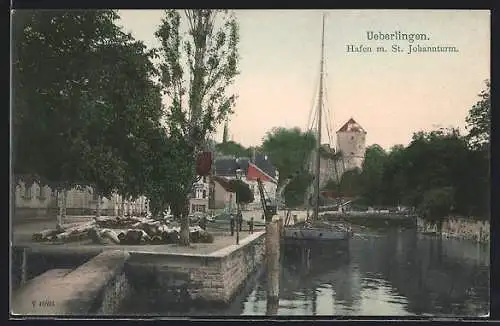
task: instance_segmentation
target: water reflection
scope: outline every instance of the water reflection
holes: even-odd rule
[[[422,237],[412,230],[390,229],[390,230],[370,232],[352,239],[347,254],[340,254],[334,246],[320,246],[312,244],[288,245],[283,246],[282,269],[280,287],[279,315],[421,315],[476,316],[483,315],[489,312],[489,260],[488,249],[463,241]],[[265,314],[265,280],[261,280],[249,296],[252,300],[246,300],[242,314]]]
[[[268,314],[289,315],[336,315],[371,316],[375,315],[390,316],[419,315],[473,316],[486,315],[489,311],[489,249],[465,241],[431,238],[418,235],[414,230],[393,229],[365,231],[351,239],[347,250],[341,250],[335,245],[316,245],[308,243],[282,245],[280,284],[280,298],[278,304],[267,304],[266,278],[262,277],[249,283],[248,287],[233,300],[230,307],[224,308],[189,309],[184,311],[175,311],[165,304],[149,305],[139,312],[137,302],[130,305],[126,313],[174,315],[264,315]]]

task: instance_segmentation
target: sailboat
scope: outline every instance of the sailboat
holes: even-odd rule
[[[324,45],[325,23],[325,16],[323,15],[322,27],[321,50],[320,78],[319,83],[319,93],[316,130],[317,134],[315,152],[313,153],[315,156],[313,171],[314,178],[313,187],[313,213],[310,219],[303,222],[284,227],[283,232],[283,236],[285,240],[289,239],[300,240],[348,240],[352,235],[351,229],[346,225],[338,223],[333,224],[329,222],[321,220],[319,212],[320,210],[320,193],[321,143],[322,117],[324,92],[323,91],[324,67]]]

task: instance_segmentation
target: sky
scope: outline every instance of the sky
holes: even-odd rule
[[[490,78],[490,12],[484,10],[236,10],[236,15],[240,28],[240,71],[233,88],[238,97],[229,125],[229,133],[233,140],[247,146],[260,145],[266,133],[275,127],[299,127],[304,130],[308,128],[309,113],[317,101],[321,48],[322,13],[325,13],[325,109],[331,114],[324,124],[322,142],[329,142],[326,126],[336,132],[351,116],[367,131],[366,144],[378,144],[387,149],[396,144],[408,145],[414,132],[442,127],[458,127],[465,133],[465,118],[469,110],[479,99],[477,95],[485,87],[484,80]],[[162,10],[119,10],[122,28],[150,47],[158,47],[159,43],[154,34],[163,16]],[[368,40],[368,31],[387,33],[425,34],[430,39],[411,42],[405,40]],[[409,45],[455,47],[459,52],[415,52],[408,54]],[[356,53],[347,51],[349,45],[371,47],[373,52]],[[214,138],[220,142],[222,136],[222,125]],[[402,52],[391,52],[392,45],[399,45]],[[378,46],[386,48],[387,52],[376,52]]]

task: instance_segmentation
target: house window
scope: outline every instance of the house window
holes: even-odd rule
[[[204,200],[207,196],[207,194],[206,190],[203,190],[203,194],[202,197]]]
[[[31,185],[29,188],[25,183],[24,190],[24,196],[22,196],[26,199],[31,199],[31,193],[32,189]]]
[[[204,213],[206,210],[206,205],[202,205],[192,204],[192,210],[193,214],[195,212],[200,212]]]

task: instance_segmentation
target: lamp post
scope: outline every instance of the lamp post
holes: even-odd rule
[[[239,245],[239,237],[240,223],[242,223],[242,221],[240,221],[241,215],[240,217],[241,212],[240,208],[239,197],[238,192],[236,192],[236,197],[237,211],[236,230],[236,244]],[[241,181],[243,173],[243,170],[239,168],[236,171],[236,175],[237,179]]]

